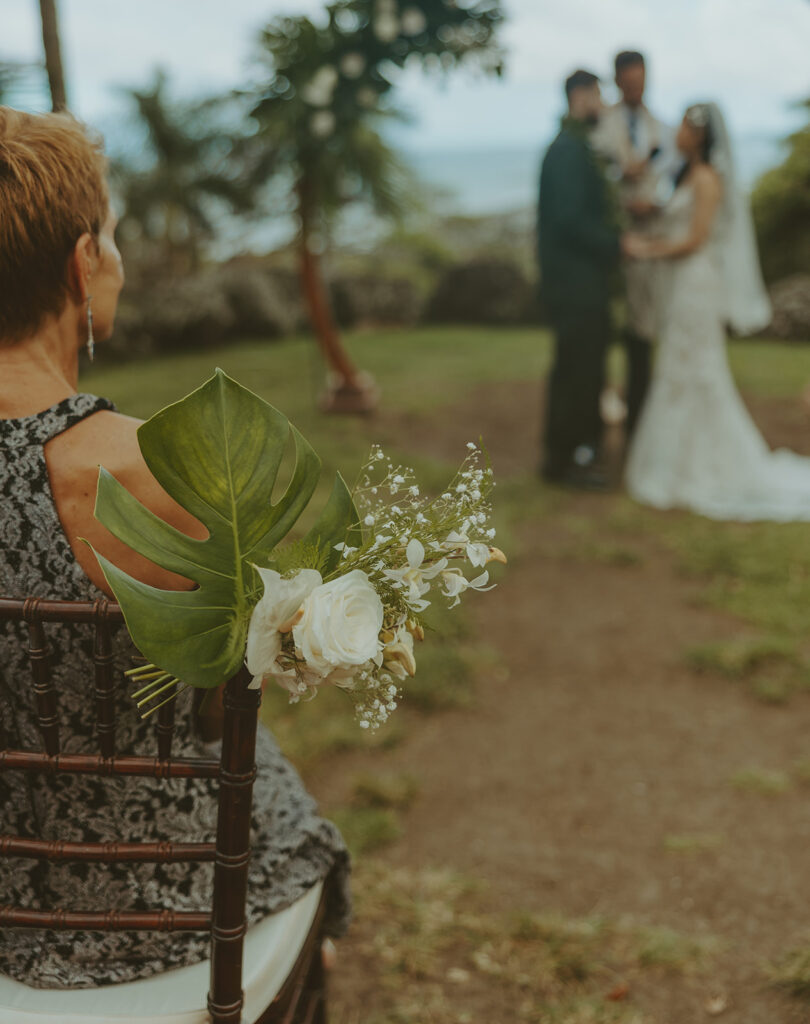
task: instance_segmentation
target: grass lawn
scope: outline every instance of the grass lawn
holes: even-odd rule
[[[704,582],[703,601],[733,613],[750,627],[743,639],[688,649],[683,656],[696,672],[739,680],[764,702],[779,702],[810,686],[810,643],[806,640],[810,589],[810,528],[805,524],[719,524],[685,514],[657,515],[617,495],[595,504],[593,516],[573,515],[566,496],[538,489],[534,479],[522,474],[501,480],[496,503],[501,535],[513,559],[521,556],[515,544],[522,523],[542,517],[562,524],[567,537],[567,557],[628,568],[644,557],[639,541],[651,539],[671,553],[681,572]],[[311,338],[296,337],[277,343],[249,341],[203,351],[105,367],[103,356],[83,377],[82,387],[111,398],[126,413],[145,418],[204,382],[217,365],[283,411],[315,447],[325,462],[322,483],[312,507],[325,498],[332,474],[339,469],[350,482],[377,433],[376,419],[326,417],[316,409],[323,378],[323,364]],[[362,331],[349,334],[345,341],[358,364],[372,373],[382,389],[384,411],[419,417],[478,398],[487,403],[487,385],[541,381],[551,362],[551,338],[544,329],[449,328]],[[810,381],[810,347],[762,340],[732,342],[730,356],[735,376],[746,396],[794,400]],[[358,744],[354,724],[347,719],[339,696],[291,714],[276,699],[272,709],[276,728],[302,763]],[[441,653],[429,653],[430,671],[414,686],[416,703],[442,706],[472,700],[452,644],[444,644]],[[413,446],[404,434],[387,446],[391,453],[412,463],[429,486],[439,487],[456,466],[445,457]],[[611,357],[611,374],[620,380],[623,359],[617,347]]]
[[[371,330],[347,334],[347,346],[359,365],[373,374],[383,389],[384,401],[403,411],[420,411],[463,396],[470,386],[488,381],[539,379],[551,360],[548,332],[530,329],[503,330],[479,328],[422,328],[410,330]],[[146,416],[201,383],[218,366],[283,410],[302,429],[311,427],[331,436],[336,424],[344,424],[337,434],[347,437],[357,436],[356,421],[320,418],[314,411],[315,399],[323,383],[323,365],[312,338],[297,337],[279,342],[248,341],[194,353],[158,358],[104,369],[103,358],[86,375],[87,385],[121,403],[131,415]]]
[[[123,412],[144,418],[201,384],[218,366],[282,410],[330,460],[353,464],[373,432],[366,421],[322,417],[316,410],[316,400],[323,381],[323,365],[312,339],[298,337],[275,343],[248,341],[193,353],[160,357],[105,368],[102,348],[100,361],[86,372],[83,385],[116,401]],[[419,412],[464,399],[473,388],[496,382],[540,380],[551,363],[551,340],[547,331],[538,329],[452,328],[421,328],[409,330],[371,330],[347,334],[347,345],[360,366],[370,371],[382,387],[384,404],[404,412]],[[766,397],[795,397],[810,381],[810,347],[758,340],[734,342],[729,349],[734,373],[744,393]],[[620,374],[621,362],[617,349],[611,362],[612,373]]]
[[[282,746],[308,778],[323,778],[377,747],[373,771],[352,771],[341,800],[325,802],[358,857],[359,920],[349,952],[376,966],[366,994],[356,971],[348,994],[339,992],[333,1015],[338,1024],[451,1024],[502,1019],[583,1024],[658,1022],[625,1001],[626,992],[679,984],[673,977],[702,978],[723,950],[708,933],[696,937],[668,927],[602,917],[515,915],[492,906],[483,883],[436,864],[388,866],[385,846],[407,842],[407,819],[425,781],[404,767],[390,768],[404,744],[446,717],[487,714],[482,680],[497,684],[503,661],[462,607],[460,614],[439,613],[438,628],[418,653],[420,669],[391,723],[371,737],[356,727],[346,695],[333,690],[304,705],[289,707],[282,692],[268,691],[263,710]],[[538,486],[529,451],[518,460],[495,459],[499,486],[494,495],[499,539],[516,573],[524,561],[540,571],[554,561],[566,573],[584,567],[630,579],[654,563],[688,584],[691,601],[726,614],[725,633],[682,647],[681,672],[708,687],[743,695],[758,721],[772,705],[803,701],[810,688],[810,524],[720,524],[682,513],[662,514],[639,507],[621,494],[585,497]],[[550,338],[545,331],[446,328],[354,332],[346,340],[359,365],[373,373],[384,394],[380,415],[366,419],[324,417],[316,408],[324,371],[313,342],[303,337],[272,344],[252,341],[200,352],[105,368],[104,357],[82,380],[82,388],[112,398],[123,412],[145,417],[199,385],[219,366],[286,413],[321,455],[325,467],[322,498],[336,469],[351,480],[372,442],[382,437],[387,451],[414,466],[429,488],[439,488],[464,455],[462,442],[456,447],[457,424],[495,423],[492,447],[502,457],[527,441],[524,418],[551,360]],[[734,373],[747,399],[797,408],[796,400],[810,381],[810,347],[755,340],[734,343],[729,349]],[[768,766],[743,763],[716,780],[729,801],[748,800],[758,807],[799,794],[810,778],[810,757],[803,761]],[[665,835],[663,855],[697,862],[725,854],[721,830],[672,826]],[[810,954],[789,941],[786,929],[784,959],[772,968],[771,981],[804,997],[810,990]],[[611,359],[611,374],[621,375],[619,351]]]

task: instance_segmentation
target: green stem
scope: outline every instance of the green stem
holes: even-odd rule
[[[142,720],[145,720],[161,708],[161,707],[175,699],[189,686],[183,684],[178,691],[172,694],[155,707],[148,710],[141,715]]]
[[[176,685],[178,681],[174,676],[167,683],[158,689],[150,693],[148,696],[137,702],[137,706],[140,707],[144,704],[150,702],[171,687]]]
[[[145,683],[151,680],[159,678],[165,674],[164,670],[161,669],[154,671],[137,675],[133,675],[130,677],[134,683]]]
[[[128,677],[134,677],[144,673],[149,673],[157,668],[155,665],[149,664],[135,666],[125,671],[124,675]]]
[[[140,697],[145,693],[154,689],[166,680],[175,678],[169,673],[162,673],[158,678],[150,682],[132,695],[133,699],[137,700]]]

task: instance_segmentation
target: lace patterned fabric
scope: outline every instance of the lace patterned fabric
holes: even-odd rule
[[[810,460],[784,450],[772,452],[757,429],[736,388],[727,359],[724,308],[723,267],[715,230],[707,243],[689,256],[660,262],[656,290],[659,349],[652,387],[627,459],[627,483],[630,494],[639,502],[662,509],[685,508],[718,520],[810,520]],[[694,189],[687,183],[678,188],[661,218],[665,236],[676,241],[688,234],[694,203]]]
[[[216,784],[203,780],[168,780],[71,776],[49,777],[19,772],[0,773],[0,833],[77,841],[211,841],[216,833]],[[98,411],[113,408],[106,400],[80,393],[35,416],[0,423],[0,594],[86,600],[101,596],[79,567],[60,523],[51,492],[43,446],[51,438]],[[344,931],[349,919],[348,855],[337,828],[317,815],[314,802],[266,729],[260,727],[257,748],[258,773],[254,793],[248,911],[250,924],[293,903],[321,879],[332,876],[328,929],[335,936]],[[129,981],[206,958],[210,942],[205,934],[102,933],[4,929],[0,933],[0,971],[31,986],[43,988],[87,987]],[[96,910],[203,910],[211,905],[213,865],[99,865],[6,859],[0,862],[0,903],[19,903],[30,907]],[[95,753],[91,627],[46,626],[59,702],[62,751]],[[33,707],[25,631],[18,623],[0,624],[0,747],[42,749]],[[156,755],[155,724],[141,721],[120,671],[116,742],[120,753]],[[184,757],[211,756],[193,730],[190,693],[183,694],[178,703],[173,754]],[[118,669],[128,668],[133,649],[124,628],[114,637]]]

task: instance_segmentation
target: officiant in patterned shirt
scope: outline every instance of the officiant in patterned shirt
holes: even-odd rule
[[[615,82],[621,94],[620,101],[604,111],[593,133],[592,145],[607,161],[607,173],[618,186],[620,201],[633,232],[648,235],[656,234],[659,211],[671,193],[674,174],[673,132],[645,106],[646,66],[642,53],[624,50],[615,57]],[[649,387],[651,370],[652,345],[656,334],[654,308],[655,264],[649,260],[633,260],[624,266],[627,315],[623,338],[627,354],[628,369],[627,392],[627,433],[632,435]]]

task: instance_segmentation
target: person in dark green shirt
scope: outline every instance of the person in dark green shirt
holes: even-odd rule
[[[620,232],[616,206],[599,158],[590,146],[589,135],[602,109],[598,77],[586,71],[577,71],[568,78],[565,85],[569,108],[559,133],[545,155],[541,173],[538,218],[539,257],[543,298],[555,337],[554,363],[548,386],[542,474],[548,480],[592,489],[604,487],[606,481],[596,466],[602,428],[599,404],[604,381],[606,354],[610,338],[610,285],[620,259]]]

